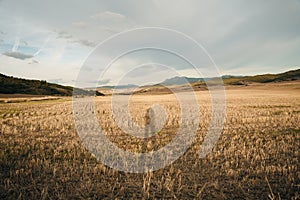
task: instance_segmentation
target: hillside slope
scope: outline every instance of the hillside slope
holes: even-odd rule
[[[276,82],[287,81],[300,80],[300,69],[296,69],[298,70],[293,70],[282,73],[276,74],[267,74],[251,76],[241,76],[223,75],[222,77],[224,84],[237,85],[243,85],[243,84],[252,82],[255,83],[263,83]],[[182,76],[178,76],[167,79],[160,83],[162,85],[182,85],[188,83],[199,83],[197,84],[205,83],[205,81],[214,81],[215,78],[194,78]]]
[[[43,95],[55,95],[68,96],[72,96],[74,87],[68,86],[64,86],[57,84],[49,83],[45,81],[35,80],[30,80],[12,77],[13,76],[7,76],[3,74],[0,74],[0,94],[22,94]],[[103,96],[103,94],[98,92],[82,90],[83,89],[76,89],[76,93],[78,94],[85,95],[94,95],[94,93],[98,96]]]
[[[289,83],[290,86],[291,82],[295,83],[297,89],[299,86],[297,80],[300,80],[300,69],[296,69],[298,70],[293,70],[282,73],[276,74],[267,74],[251,76],[234,76],[228,75],[222,76],[224,86],[232,88],[239,85],[243,86],[257,84],[264,85],[269,87],[271,83],[276,87],[285,87],[280,83]],[[165,85],[157,84],[155,85],[142,87],[134,93],[137,94],[168,94],[173,93],[165,86],[169,86],[174,91],[189,91],[189,87],[184,83],[189,82],[192,87],[194,91],[203,91],[208,89],[206,83],[214,84],[215,78],[209,78],[203,79],[199,78],[177,77],[167,79],[162,83]]]
[[[267,74],[251,76],[239,77],[233,77],[225,79],[223,79],[223,80],[225,84],[238,85],[242,85],[253,82],[254,83],[265,83],[276,82],[289,81],[300,80],[300,69],[296,69],[298,70],[293,70],[282,73],[276,74]]]

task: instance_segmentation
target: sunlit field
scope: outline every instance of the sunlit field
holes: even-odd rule
[[[146,199],[150,198],[189,199],[296,199],[300,197],[299,147],[300,143],[300,93],[298,88],[285,89],[287,88],[267,89],[238,87],[226,91],[227,114],[222,134],[211,153],[200,160],[198,154],[210,121],[211,111],[209,95],[207,91],[197,91],[201,118],[196,138],[187,152],[172,164],[157,171],[145,173],[125,173],[110,168],[97,161],[84,147],[75,129],[72,107],[72,99],[67,97],[60,99],[41,99],[37,101],[1,101],[0,106],[0,199],[127,199]],[[110,96],[100,97],[95,97],[96,105],[96,112],[101,127],[106,133],[108,138],[119,147],[128,151],[141,152],[154,151],[169,143],[180,125],[180,107],[174,95],[135,95],[131,97],[130,106],[130,112],[134,121],[140,125],[145,125],[147,121],[146,114],[148,108],[155,104],[159,104],[165,109],[167,117],[165,126],[156,136],[143,140],[125,134],[115,123],[111,115]]]

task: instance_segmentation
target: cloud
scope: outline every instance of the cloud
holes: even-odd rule
[[[27,64],[36,64],[40,63],[36,60],[32,60],[32,61]]]
[[[85,39],[80,39],[78,40],[74,40],[70,42],[76,43],[89,47],[94,47],[97,45],[93,42]]]
[[[72,23],[73,26],[80,29],[85,28],[87,28],[88,24],[87,26],[87,23],[80,21],[81,22],[76,22]]]
[[[58,34],[57,39],[61,38],[64,39],[69,39],[73,37],[72,35],[64,31],[61,31],[56,34]]]
[[[122,14],[109,11],[107,11],[103,12],[97,13],[91,16],[90,17],[90,18],[98,20],[98,19],[103,20],[124,20],[126,17],[123,15]]]
[[[26,46],[28,46],[28,43],[25,41],[21,41],[22,44]]]
[[[214,0],[208,1],[202,0],[178,1],[164,0],[140,1],[124,0],[119,2],[114,0],[110,1],[90,1],[86,3],[79,0],[73,1],[69,0],[63,1],[54,0],[45,2],[33,0],[21,1],[12,0],[1,2],[0,11],[0,43],[0,53],[7,54],[0,59],[1,64],[0,71],[18,75],[38,77],[37,65],[44,74],[38,74],[45,79],[54,78],[63,73],[63,79],[68,80],[75,79],[78,71],[73,68],[80,66],[83,61],[89,54],[92,47],[116,33],[138,27],[163,27],[180,31],[190,36],[203,45],[218,65],[221,71],[228,73],[248,73],[252,70],[256,73],[283,71],[288,68],[283,66],[297,66],[300,62],[299,54],[300,50],[300,11],[299,0],[284,1],[280,0],[266,1],[257,0],[249,1],[230,0],[225,2]],[[184,64],[170,56],[160,53],[152,53],[148,51],[140,54],[126,55],[130,60],[129,68],[131,64],[140,64],[144,62],[159,62],[175,66],[177,70],[187,70]],[[197,57],[198,53],[180,44],[181,41],[166,38],[169,44],[182,51]],[[33,63],[30,58],[34,56],[36,51],[39,56],[40,64],[30,65],[26,65],[26,71],[19,67],[24,59]],[[123,62],[112,69],[112,75],[123,73],[125,66]],[[123,48],[131,42],[116,42],[112,48]],[[65,8],[71,4],[75,5],[67,13]],[[89,64],[104,67],[96,61]],[[106,77],[114,81],[118,75]],[[105,49],[104,55],[98,55],[104,58],[109,50]],[[146,40],[151,41],[154,36],[150,35]],[[136,71],[137,76],[144,71]],[[58,30],[54,36],[52,30]],[[28,42],[28,47],[23,41]],[[17,58],[13,60],[8,57]],[[47,40],[50,34],[51,38]]]
[[[32,55],[26,54],[19,52],[15,52],[11,51],[13,52],[6,52],[2,54],[5,55],[9,57],[11,57],[17,59],[23,60],[35,57]]]
[[[127,29],[137,27],[137,24],[129,17],[118,12],[109,11],[105,11],[103,12],[99,12],[90,16],[91,20],[85,23],[89,23],[91,28],[92,27],[96,28],[96,32],[107,32],[111,34],[117,33]]]
[[[110,81],[110,79],[104,79],[97,82],[99,85],[104,85],[109,83]]]
[[[84,46],[91,47],[95,47],[96,45],[97,44],[87,39],[75,39],[77,38],[68,32],[66,31],[59,31],[56,38],[59,39],[63,39],[71,43],[77,43]],[[75,26],[81,25],[82,27],[84,24],[84,22],[80,22],[80,24],[76,24]],[[71,24],[74,25],[74,24],[75,23]]]

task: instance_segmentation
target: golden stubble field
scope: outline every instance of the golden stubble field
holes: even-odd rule
[[[0,199],[133,199],[163,198],[174,199],[297,199],[300,195],[299,149],[300,143],[300,90],[296,88],[280,87],[276,89],[264,89],[253,87],[248,89],[237,87],[226,90],[227,100],[227,114],[223,132],[212,152],[204,158],[200,159],[197,154],[207,130],[210,117],[210,100],[207,91],[201,91],[197,92],[201,114],[201,120],[196,139],[188,151],[171,165],[157,171],[142,174],[119,172],[100,163],[85,149],[75,129],[71,98],[10,103],[0,103]],[[110,102],[110,97],[96,97],[97,108],[96,112],[102,129],[106,131],[108,138],[118,146],[128,151],[141,152],[156,150],[168,143],[172,138],[180,125],[180,108],[173,95],[136,95],[131,98],[130,110],[134,120],[141,125],[146,123],[146,109],[157,102],[166,109],[167,121],[163,130],[155,137],[145,140],[134,138],[123,133],[115,124],[111,115]]]

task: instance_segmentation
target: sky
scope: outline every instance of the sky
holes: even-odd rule
[[[195,66],[205,70],[217,72],[221,75],[250,75],[266,73],[277,73],[299,68],[300,64],[300,0],[294,0],[251,0],[230,0],[226,1],[218,0],[124,0],[120,1],[112,0],[108,1],[94,0],[87,1],[79,0],[49,1],[27,0],[0,0],[0,73],[23,78],[46,80],[50,82],[66,85],[74,85],[80,74],[84,74],[89,85],[112,85],[120,83],[144,84],[158,82],[176,75],[194,77],[209,75],[205,73],[200,74],[196,72],[190,63],[180,57],[178,53],[186,55],[192,59],[199,57],[204,61]],[[141,49],[128,52],[123,55],[121,51],[142,44],[137,41],[143,41],[145,46],[154,43],[160,46],[168,47],[167,51],[156,49]],[[203,47],[202,52],[191,46],[186,38],[191,38]],[[150,29],[138,31],[146,27],[159,27],[162,31],[154,31]],[[122,54],[115,61],[114,59],[117,51]],[[112,62],[108,65],[109,58]]]

